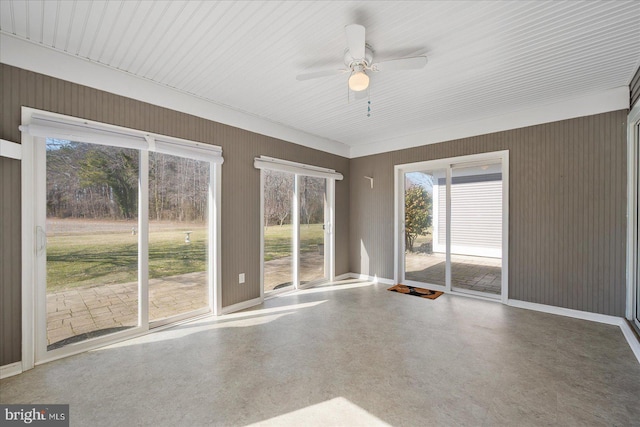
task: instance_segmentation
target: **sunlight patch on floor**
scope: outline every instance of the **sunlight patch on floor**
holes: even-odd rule
[[[356,405],[343,397],[338,397],[333,399],[281,415],[273,418],[249,425],[248,427],[269,426],[303,426],[307,427],[314,426],[382,426],[389,427],[390,425],[384,422],[365,410]]]
[[[141,344],[160,342],[169,340],[182,338],[197,333],[215,329],[249,327],[267,324],[285,316],[292,314],[299,310],[313,307],[326,302],[325,300],[306,303],[293,304],[277,307],[244,311],[216,317],[211,316],[187,323],[179,324],[164,330],[151,333],[135,338],[93,350],[97,352],[111,349],[120,348]]]

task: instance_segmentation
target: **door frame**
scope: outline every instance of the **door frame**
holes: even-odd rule
[[[21,146],[22,150],[21,191],[22,228],[21,232],[22,276],[22,371],[31,369],[36,365],[87,351],[166,328],[187,320],[192,320],[204,316],[221,314],[221,256],[220,252],[221,238],[221,178],[222,152],[220,147],[87,120],[22,106]],[[30,126],[42,118],[58,123],[64,132],[64,125],[86,127],[85,135],[95,131],[98,136],[111,132],[121,138],[139,138],[148,149],[137,148],[140,152],[141,165],[138,184],[140,188],[148,182],[144,161],[148,156],[148,151],[156,151],[156,145],[160,146],[157,151],[175,155],[185,152],[184,156],[191,157],[187,152],[212,152],[201,159],[210,162],[210,173],[208,223],[208,307],[163,321],[148,323],[148,301],[143,297],[138,300],[138,325],[127,330],[89,339],[50,351],[46,351],[46,289],[42,289],[46,279],[43,275],[46,259],[37,253],[46,247],[46,237],[38,227],[46,216],[46,208],[41,201],[46,199],[46,170],[39,170],[37,166],[46,165],[46,152],[38,147],[46,138],[30,134]],[[140,241],[148,236],[147,220],[141,216],[147,212],[148,202],[139,190],[138,227],[139,231],[138,250],[138,293],[148,289],[148,260],[142,256],[148,251],[148,241]]]
[[[260,172],[260,301],[280,293],[293,291],[310,287],[335,280],[335,181],[343,179],[343,175],[334,170],[265,156],[254,158],[254,165]],[[264,169],[280,172],[292,173],[294,177],[294,191],[292,207],[293,243],[292,253],[293,286],[280,290],[264,291]],[[299,186],[300,176],[306,176],[325,179],[325,196],[326,200],[324,210],[325,214],[324,223],[324,268],[325,274],[324,278],[300,285],[299,280]]]
[[[640,304],[638,300],[640,296],[640,263],[637,259],[640,255],[640,228],[639,224],[640,194],[640,102],[637,102],[628,114],[627,123],[627,171],[628,175],[627,180],[627,262],[627,301],[625,313],[627,319],[635,326],[636,330],[640,333]]]
[[[498,300],[479,293],[452,290],[450,277],[451,273],[450,234],[450,216],[451,196],[450,191],[452,166],[461,164],[495,160],[501,160],[502,184],[502,255],[501,294],[499,300],[506,305],[508,301],[509,227],[509,150],[498,151],[410,163],[394,165],[394,283],[400,283],[405,280],[404,261],[405,244],[404,235],[404,197],[405,185],[404,174],[408,172],[418,172],[428,170],[441,170],[446,171],[447,190],[446,199],[447,208],[446,265],[446,286],[428,284],[433,289],[457,295],[472,296],[493,300]]]

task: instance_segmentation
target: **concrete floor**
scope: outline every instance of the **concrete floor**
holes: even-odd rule
[[[1,403],[69,403],[72,426],[163,426],[326,425],[355,426],[501,425],[518,426],[543,425],[612,425],[623,426],[640,425],[640,366],[618,327],[509,307],[493,302],[444,294],[434,301],[386,291],[386,285],[347,281],[337,285],[315,288],[270,299],[261,306],[218,318],[207,318],[41,366],[17,376],[0,381]]]

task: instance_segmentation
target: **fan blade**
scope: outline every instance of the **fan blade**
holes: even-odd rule
[[[371,69],[374,71],[385,71],[408,70],[420,69],[425,67],[427,63],[427,56],[418,56],[416,57],[404,58],[385,61],[376,64],[372,64]]]
[[[353,24],[345,26],[345,30],[348,48],[351,55],[353,59],[358,60],[364,59],[365,55],[365,27],[357,24]]]
[[[314,72],[300,74],[296,76],[297,81],[302,81],[338,75],[346,72],[350,70],[342,69],[337,70],[326,70]]]

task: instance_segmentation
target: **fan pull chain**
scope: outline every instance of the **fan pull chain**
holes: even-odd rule
[[[368,104],[367,111],[367,117],[370,117],[371,115],[371,102],[370,100],[366,103]]]

